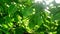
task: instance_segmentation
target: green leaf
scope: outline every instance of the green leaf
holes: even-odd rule
[[[52,19],[56,20],[60,20],[60,13],[58,13],[52,17],[54,18]]]
[[[14,5],[10,5],[10,7],[8,9],[8,14],[13,14],[17,11],[17,7]]]
[[[0,27],[0,30],[6,34],[10,34],[8,31],[8,29],[3,27]]]
[[[34,28],[36,24],[37,25],[40,26],[42,23],[42,19],[40,13],[36,13],[35,16],[34,14],[30,20],[29,26],[30,28]]]
[[[5,19],[5,23],[10,23],[11,22],[11,18],[8,16],[4,17]]]
[[[36,10],[36,12],[43,11],[44,7],[45,8],[43,4],[41,3],[36,3],[34,6]]]
[[[2,34],[2,31],[0,31],[0,34]]]
[[[23,34],[25,30],[23,27],[17,27],[15,30],[15,34]]]
[[[34,8],[30,7],[27,7],[23,9],[22,12],[23,16],[26,17],[31,15],[33,11],[31,10]]]
[[[36,24],[34,22],[30,22],[29,24],[29,28],[33,29],[34,28]]]

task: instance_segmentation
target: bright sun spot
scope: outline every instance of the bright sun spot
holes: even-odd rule
[[[60,3],[60,0],[54,0],[57,2],[55,3]]]
[[[35,4],[37,2],[39,2],[39,3],[43,1],[41,0],[35,0]]]
[[[45,1],[48,6],[49,4],[50,3],[54,0],[43,0]]]
[[[47,5],[53,1],[54,0],[44,0],[45,1]],[[41,3],[39,2],[43,2],[43,0],[39,0],[35,0],[35,4],[37,2]]]
[[[53,0],[43,0],[45,1],[48,6],[50,2],[51,3]],[[42,0],[35,0],[35,3],[39,2],[39,3],[44,1]],[[56,1],[56,3],[60,3],[60,0],[56,0],[55,1]]]
[[[49,3],[52,8],[55,8],[51,6],[53,6],[53,4],[50,4],[50,3],[54,1],[54,0],[44,0],[47,6],[48,4],[49,6]],[[35,0],[35,3],[39,2],[40,3],[44,1],[42,0]],[[49,9],[49,7],[46,7],[45,11],[49,13],[51,12],[46,9]],[[60,0],[55,0],[55,2],[58,3],[60,3]],[[60,7],[60,6],[59,5],[59,7]]]

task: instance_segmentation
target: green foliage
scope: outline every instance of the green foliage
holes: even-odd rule
[[[45,5],[45,4],[43,4],[44,3],[44,1],[40,3],[38,2],[37,3],[33,2],[34,0],[0,0],[0,34],[51,34],[52,33],[52,34],[60,34],[59,32],[60,32],[60,27],[59,26],[60,26],[60,7],[59,8],[60,4],[57,4],[55,1],[52,2],[53,6],[50,6],[50,5]],[[46,9],[47,6],[49,9]],[[46,9],[46,10],[45,9]]]

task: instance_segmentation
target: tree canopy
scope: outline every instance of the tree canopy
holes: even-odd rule
[[[41,2],[37,1],[39,2],[33,2],[36,0],[0,0],[0,34],[60,34],[60,3],[56,3],[56,1],[54,0],[50,3],[48,4],[47,5],[46,1],[42,0]]]

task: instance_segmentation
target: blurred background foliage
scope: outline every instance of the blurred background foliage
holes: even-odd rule
[[[47,1],[43,0],[42,1],[28,0],[0,0],[0,34],[60,34],[60,5],[58,2],[57,4],[55,0],[51,1],[53,2],[47,3],[45,2],[50,0],[45,0]],[[60,0],[56,0],[58,1]]]

